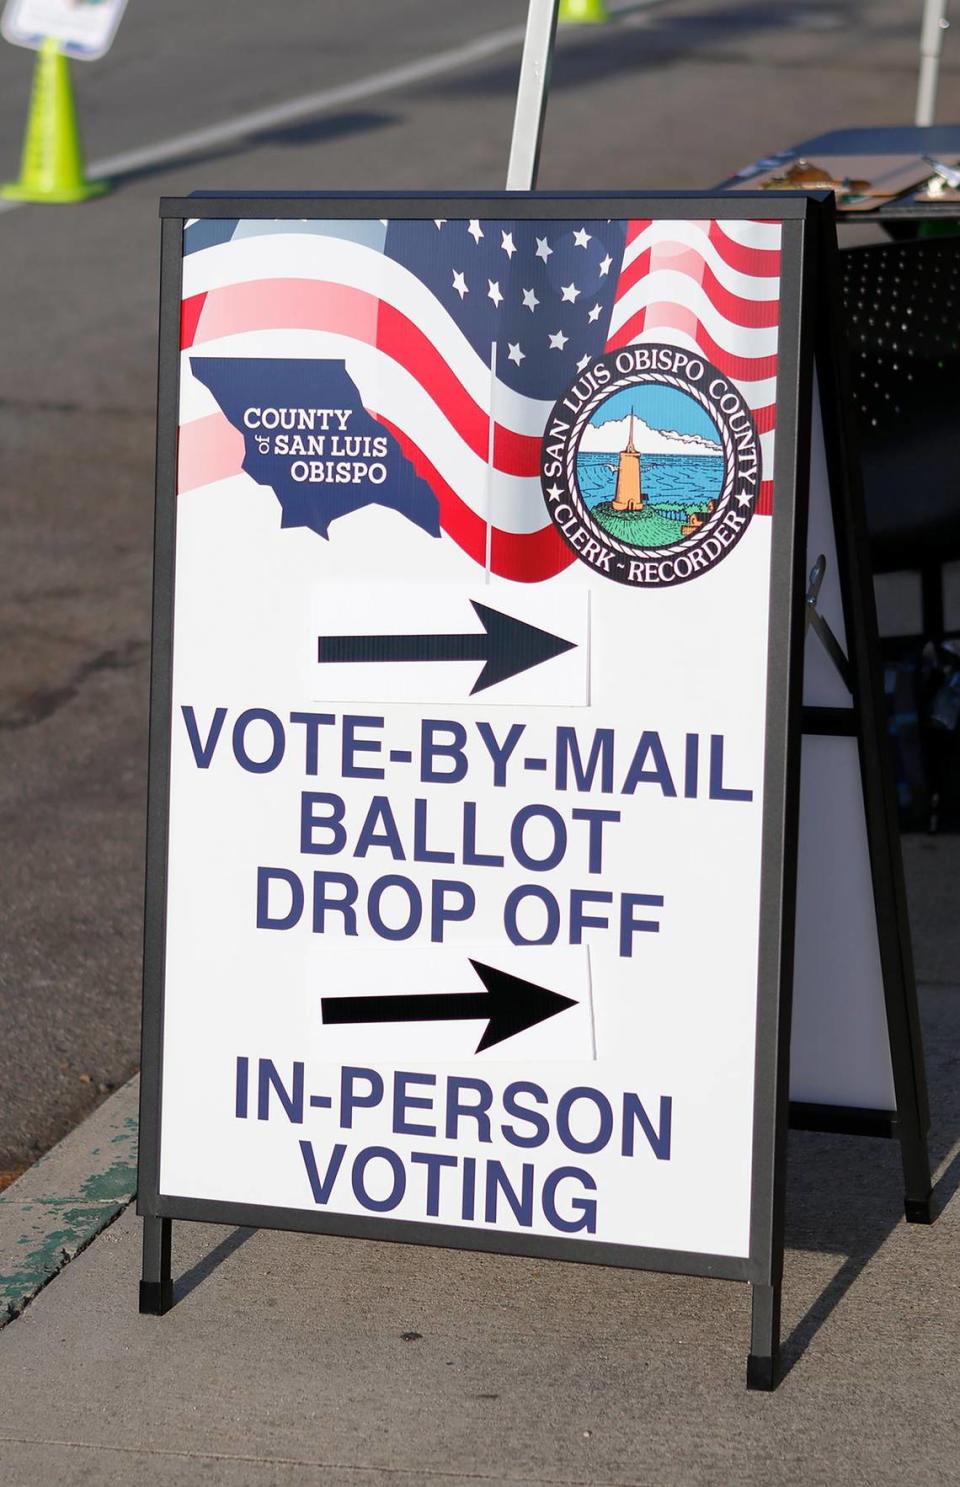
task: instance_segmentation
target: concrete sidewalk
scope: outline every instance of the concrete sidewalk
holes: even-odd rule
[[[795,1134],[791,1141],[784,1328],[787,1374],[774,1396],[746,1394],[743,1385],[749,1314],[749,1289],[733,1284],[375,1243],[189,1225],[174,1227],[176,1307],[162,1320],[138,1316],[139,1224],[129,1207],[0,1333],[0,1482],[5,1487],[65,1484],[353,1484],[423,1483],[610,1484],[834,1484],[903,1487],[956,1480],[960,1447],[960,1283],[956,1274],[960,1228],[960,972],[949,932],[955,921],[957,841],[906,843],[919,966],[930,978],[921,995],[934,1121],[931,1138],[940,1216],[931,1229],[903,1224],[898,1148],[884,1141]]]

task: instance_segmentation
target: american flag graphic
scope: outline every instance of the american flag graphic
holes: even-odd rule
[[[439,500],[441,528],[471,557],[507,579],[534,582],[554,576],[576,559],[547,516],[538,474],[540,443],[551,407],[592,358],[630,343],[660,341],[700,353],[736,384],[751,408],[761,439],[764,476],[756,513],[771,513],[781,228],[777,222],[699,221],[446,220],[260,222],[212,220],[188,222],[184,238],[179,491],[183,494],[239,474],[244,455],[243,438],[190,373],[189,355],[306,357],[344,361],[369,413],[386,427]]]

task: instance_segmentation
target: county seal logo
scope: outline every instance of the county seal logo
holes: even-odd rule
[[[541,478],[547,512],[579,559],[613,580],[636,587],[672,586],[702,576],[728,555],[747,531],[760,488],[760,445],[747,402],[732,380],[697,354],[667,345],[644,344],[627,347],[591,362],[554,407],[547,424],[541,452]]]

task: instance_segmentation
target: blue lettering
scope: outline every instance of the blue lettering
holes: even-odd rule
[[[653,731],[645,731],[641,736],[636,750],[622,787],[622,794],[632,794],[640,783],[659,783],[664,797],[675,797],[677,793],[661,742],[659,734]],[[649,754],[653,762],[652,768],[642,768]]]
[[[300,834],[300,850],[302,854],[337,855],[345,848],[347,836],[342,824],[345,811],[345,803],[339,795],[329,793],[301,791]],[[316,830],[327,830],[330,834],[329,842],[323,843],[316,841]],[[328,815],[318,815],[318,807],[328,807]]]
[[[578,808],[571,811],[572,820],[584,820],[588,822],[588,869],[590,873],[599,874],[602,869],[602,840],[603,828],[606,823],[619,822],[621,818],[621,812],[587,808]]]
[[[319,767],[318,757],[319,749],[319,730],[321,726],[333,725],[337,719],[333,714],[301,712],[294,712],[290,714],[290,723],[305,726],[305,773],[310,776],[317,775]]]
[[[724,739],[722,735],[711,735],[710,745],[709,798],[715,800],[752,801],[754,792],[750,789],[726,788],[723,783],[724,757]]]
[[[638,1096],[631,1093],[624,1093],[623,1109],[622,1154],[626,1158],[634,1156],[634,1121],[639,1125],[657,1160],[669,1160],[671,1155],[672,1113],[672,1097],[660,1096],[659,1130],[655,1130]]]
[[[555,774],[555,782],[557,790],[566,790],[568,785],[568,767],[572,766],[575,779],[575,788],[581,793],[592,789],[594,777],[599,766],[601,774],[601,793],[611,793],[613,788],[613,757],[614,735],[611,729],[595,729],[590,756],[585,767],[582,761],[576,730],[571,727],[558,727],[557,732],[557,750]]]
[[[341,771],[344,778],[384,778],[384,769],[364,766],[356,763],[356,755],[362,753],[379,753],[383,750],[379,739],[365,739],[357,737],[357,729],[362,728],[383,728],[384,717],[359,715],[344,715],[342,729]]]
[[[696,798],[698,793],[699,763],[699,735],[688,733],[686,737],[685,750],[685,773],[684,796],[689,799]]]
[[[459,1122],[461,1117],[475,1119],[477,1123],[478,1140],[483,1143],[491,1143],[491,1125],[488,1113],[493,1099],[491,1087],[482,1080],[451,1075],[447,1079],[445,1133],[446,1138],[456,1140],[459,1135]],[[461,1096],[469,1092],[478,1096],[476,1104],[463,1104]]]
[[[285,736],[283,726],[277,715],[266,709],[252,708],[244,711],[238,716],[233,729],[232,742],[235,758],[244,770],[258,774],[271,772],[277,768],[283,758],[285,750]],[[270,731],[273,746],[264,760],[253,759],[247,751],[246,734],[250,724],[264,722]]]
[[[354,852],[355,857],[365,857],[371,847],[386,847],[394,860],[405,860],[401,839],[389,801],[386,796],[374,796],[371,801]],[[382,826],[382,831],[377,831],[377,826]]]
[[[634,936],[638,933],[658,933],[660,928],[659,922],[655,920],[639,919],[634,918],[634,908],[641,906],[663,907],[664,899],[662,895],[652,895],[623,893],[621,901],[619,952],[621,956],[628,958],[632,956]]]
[[[342,914],[344,935],[352,937],[357,936],[357,918],[354,906],[358,895],[358,884],[354,878],[344,873],[316,871],[313,876],[313,933],[325,933],[328,912]],[[341,897],[332,896],[330,891],[333,887],[343,889]]]
[[[341,1071],[339,1106],[339,1125],[345,1129],[352,1129],[354,1109],[373,1108],[381,1103],[384,1093],[384,1085],[382,1077],[374,1070],[361,1067],[344,1066]],[[358,1094],[356,1088],[359,1080],[365,1081],[370,1087],[365,1094]]]
[[[256,927],[262,929],[289,930],[299,922],[304,909],[304,889],[299,877],[288,869],[257,867],[257,894]],[[291,906],[286,914],[270,916],[270,884],[275,881],[287,883],[291,893]]]
[[[556,1205],[556,1192],[560,1183],[567,1179],[577,1180],[586,1191],[596,1192],[597,1184],[585,1170],[572,1167],[562,1167],[549,1174],[544,1183],[542,1201],[545,1216],[552,1226],[561,1232],[570,1233],[585,1231],[593,1235],[596,1231],[597,1204],[595,1200],[579,1198],[571,1199],[570,1208],[580,1216],[576,1219],[564,1219],[559,1215]]]
[[[477,722],[477,730],[488,751],[494,766],[494,787],[503,787],[506,783],[506,766],[525,729],[525,724],[514,723],[509,730],[503,744],[498,743],[491,726],[486,722]]]
[[[552,944],[556,941],[560,926],[560,911],[556,898],[546,889],[538,885],[527,884],[513,889],[508,896],[504,908],[504,922],[507,934],[512,944],[533,945]],[[547,915],[545,928],[540,938],[527,938],[520,931],[517,921],[518,912],[521,905],[528,898],[536,899],[544,905]]]
[[[531,1227],[533,1220],[533,1189],[534,1169],[532,1164],[524,1163],[521,1170],[521,1195],[516,1193],[501,1163],[492,1159],[487,1162],[486,1173],[484,1218],[487,1223],[496,1222],[498,1215],[498,1192],[502,1192],[518,1223],[523,1227]]]
[[[613,1113],[609,1101],[601,1092],[590,1087],[576,1087],[563,1093],[558,1103],[556,1115],[556,1127],[558,1136],[567,1148],[582,1154],[599,1152],[608,1144],[613,1131]],[[570,1124],[570,1116],[573,1106],[579,1101],[591,1102],[596,1108],[599,1116],[597,1135],[589,1140],[581,1140],[573,1134]]]
[[[398,1155],[385,1147],[368,1147],[359,1153],[353,1163],[351,1182],[354,1196],[362,1206],[373,1212],[388,1212],[397,1207],[402,1200],[406,1189],[406,1175],[403,1163]],[[384,1160],[391,1170],[392,1186],[387,1196],[381,1199],[374,1198],[368,1191],[366,1185],[366,1172],[370,1162]]]
[[[436,879],[431,884],[431,941],[438,943],[443,942],[445,924],[469,920],[474,913],[476,901],[475,893],[471,886],[461,881]],[[447,907],[446,898],[448,892],[459,896],[459,903]]]
[[[567,841],[566,827],[561,814],[549,805],[532,804],[522,808],[515,817],[511,827],[511,848],[517,861],[528,870],[539,871],[550,871],[562,861],[566,851]],[[546,857],[537,859],[527,852],[523,839],[526,823],[538,817],[547,821],[553,832],[553,844]]]
[[[466,729],[457,721],[423,719],[421,725],[420,757],[421,761],[421,782],[437,782],[456,783],[463,779],[467,772],[467,761],[465,750],[467,736]],[[446,758],[452,765],[446,769],[437,769],[435,760]],[[447,735],[447,741],[441,741],[443,735]]]
[[[304,1097],[304,1063],[295,1061],[292,1066],[292,1089],[288,1092],[272,1060],[260,1058],[258,1062],[258,1097],[257,1118],[261,1121],[269,1120],[270,1092],[274,1091],[291,1123],[299,1124],[303,1123]]]
[[[426,839],[428,804],[427,799],[417,798],[414,802],[414,860],[418,862],[432,862],[453,863],[456,855],[452,852],[430,850],[427,846]]]
[[[319,1174],[312,1143],[301,1139],[299,1143],[314,1201],[318,1204],[326,1204],[330,1197],[346,1151],[346,1146],[340,1143],[334,1145],[327,1167],[325,1177],[321,1180]]]
[[[468,800],[463,806],[463,864],[470,866],[476,865],[500,867],[504,865],[504,857],[500,855],[478,853],[476,847],[477,803]]]
[[[183,706],[181,709],[196,764],[201,769],[209,768],[227,713],[226,707],[217,707],[214,712],[210,728],[205,743],[201,743],[193,706]]]
[[[547,1118],[535,1110],[531,1110],[520,1105],[517,1098],[521,1094],[529,1094],[538,1104],[548,1104],[548,1097],[543,1087],[528,1081],[516,1081],[506,1086],[503,1095],[503,1105],[506,1114],[533,1126],[532,1134],[520,1135],[514,1126],[502,1125],[501,1132],[505,1139],[514,1146],[528,1148],[541,1146],[547,1140],[550,1128]]]
[[[408,1084],[431,1086],[436,1086],[436,1076],[432,1074],[421,1074],[396,1071],[394,1078],[393,1107],[393,1133],[398,1134],[412,1134],[430,1136],[436,1136],[436,1127],[407,1121],[406,1114],[408,1109],[432,1110],[433,1106],[432,1097],[422,1098],[408,1093]]]
[[[412,1164],[424,1165],[427,1169],[426,1212],[429,1217],[439,1216],[440,1190],[440,1173],[442,1168],[457,1167],[457,1158],[451,1155],[432,1153],[412,1152],[410,1158]]]
[[[589,928],[609,928],[609,918],[589,915],[583,912],[584,906],[591,903],[596,904],[613,903],[613,892],[572,889],[571,894],[570,927],[570,944],[581,945],[583,938],[583,930]]]
[[[410,880],[400,875],[385,875],[375,881],[368,893],[367,907],[370,923],[375,932],[383,938],[393,941],[401,941],[411,938],[416,932],[422,920],[422,902],[417,886]],[[407,897],[407,915],[405,921],[396,928],[387,925],[381,914],[381,902],[384,895],[390,888],[396,888]]]

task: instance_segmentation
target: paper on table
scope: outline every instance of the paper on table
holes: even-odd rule
[[[821,155],[805,161],[807,165],[828,175],[833,183],[841,184],[845,181],[864,183],[862,191],[845,198],[838,192],[838,209],[846,211],[872,211],[883,201],[912,191],[929,180],[932,173],[930,165],[917,155]],[[755,190],[777,181],[776,189],[818,189],[815,181],[798,182],[792,187],[781,180],[792,169],[789,161],[764,170],[746,179],[741,178],[733,190]]]

